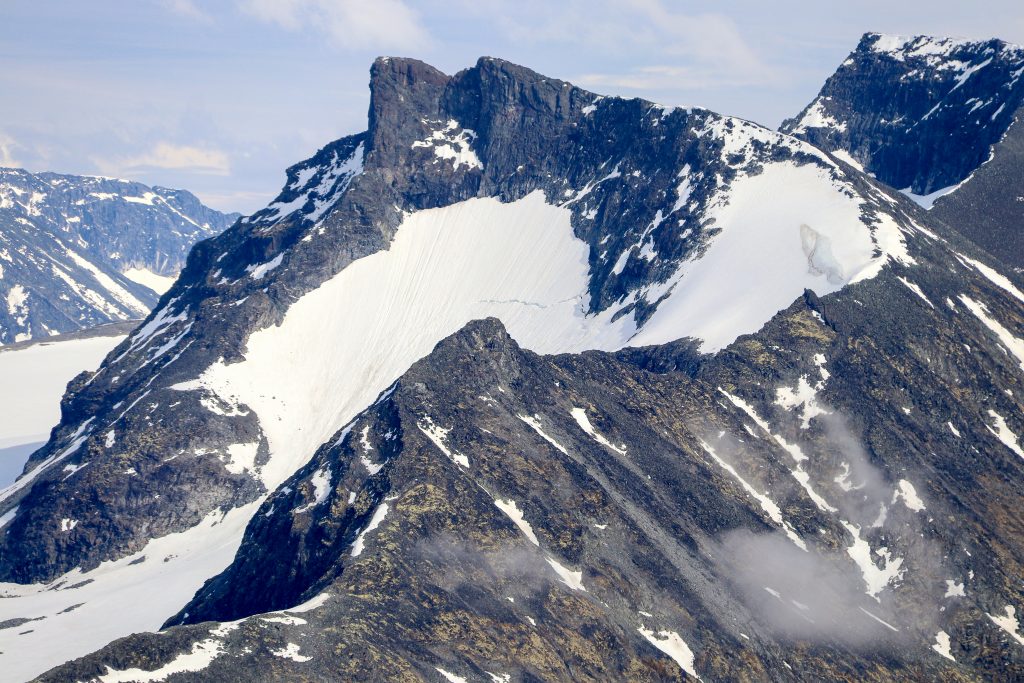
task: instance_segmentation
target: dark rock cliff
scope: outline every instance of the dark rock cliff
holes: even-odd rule
[[[1020,126],[1016,124],[1024,97],[1024,49],[998,40],[973,42],[946,38],[889,36],[869,32],[825,84],[816,98],[797,116],[782,123],[781,130],[859,164],[867,172],[888,185],[914,195],[936,215],[1008,265],[1024,269],[1024,202],[1021,189],[1024,178],[1020,157]]]

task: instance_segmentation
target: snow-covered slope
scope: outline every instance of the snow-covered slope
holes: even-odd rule
[[[193,243],[221,232],[238,214],[224,214],[205,207],[190,193],[121,180],[42,173],[0,168],[0,344],[74,331],[109,322],[143,318],[173,281]]]
[[[914,262],[907,253],[903,234],[893,218],[879,211],[872,226],[865,225],[862,212],[871,210],[868,204],[845,193],[843,184],[829,176],[836,170],[789,163],[769,164],[757,175],[737,178],[709,214],[712,227],[722,229],[699,258],[684,262],[673,277],[646,295],[651,302],[667,296],[641,330],[629,342],[630,346],[661,344],[684,337],[698,337],[703,351],[718,351],[741,335],[756,331],[776,313],[786,307],[807,288],[823,296],[850,284],[875,276],[890,259],[908,265]]]
[[[125,277],[150,289],[160,296],[169,289],[174,284],[175,276],[167,275],[160,275],[146,268],[129,268],[122,273]]]
[[[842,193],[843,184],[830,177],[837,169],[784,163],[766,165],[760,174],[736,179],[716,200],[708,227],[719,230],[699,258],[683,261],[669,280],[635,290],[628,300],[595,314],[587,313],[588,285],[587,245],[573,234],[570,208],[547,203],[539,190],[508,204],[487,197],[408,214],[387,250],[359,259],[291,306],[280,324],[254,333],[247,342],[244,363],[214,363],[197,381],[175,385],[178,390],[205,388],[229,405],[253,408],[268,439],[270,461],[259,468],[266,488],[274,489],[324,442],[440,340],[476,318],[499,317],[520,345],[543,354],[661,344],[687,337],[697,338],[706,352],[721,349],[742,334],[754,332],[809,288],[823,295],[877,273],[891,255],[909,264],[899,227],[884,213],[874,231],[860,219],[864,202]],[[634,317],[622,314],[627,305],[643,298],[659,304],[654,314],[638,328]]]
[[[205,580],[228,564],[235,553],[246,523],[257,507],[252,504],[222,513],[212,512],[197,526],[187,531],[155,539],[137,553],[102,565],[89,572],[75,570],[50,583],[25,585],[0,583],[0,621],[8,626],[0,630],[0,652],[4,653],[0,681],[18,683],[28,680],[67,659],[84,655],[128,633],[158,630],[167,615],[173,613],[199,589]],[[67,518],[61,520],[61,533],[74,534],[81,520]]]
[[[920,253],[933,254],[943,239],[915,222],[901,203],[854,170],[846,169],[809,144],[753,124],[697,109],[672,109],[637,100],[603,98],[499,60],[487,59],[453,77],[413,60],[383,59],[373,66],[369,131],[333,142],[311,159],[290,168],[285,189],[271,205],[194,250],[181,277],[149,319],[110,355],[100,370],[70,387],[60,428],[30,463],[30,472],[0,498],[0,511],[17,508],[0,539],[0,570],[15,598],[0,603],[6,619],[57,606],[39,597],[53,581],[80,582],[83,575],[117,577],[61,591],[61,601],[86,602],[68,617],[49,614],[55,625],[68,618],[83,626],[104,613],[97,590],[144,581],[167,599],[139,605],[132,621],[109,625],[105,635],[150,627],[202,577],[166,586],[164,576],[125,562],[170,537],[184,539],[174,561],[214,574],[227,563],[253,507],[324,449],[344,442],[345,426],[441,340],[477,317],[497,317],[521,346],[543,354],[632,348],[690,337],[701,352],[715,352],[758,330],[795,301],[812,300],[852,285],[863,291],[909,292],[890,272],[917,283]],[[79,654],[84,644],[55,644],[32,668]],[[422,423],[421,430],[442,446],[451,424]],[[233,524],[209,533],[210,520],[226,513]]]
[[[122,334],[97,336],[77,339],[60,339],[16,347],[9,350],[0,350],[0,488],[8,486],[19,475],[30,453],[47,441],[51,428],[60,421],[59,403],[67,385],[78,373],[96,369],[105,355],[125,338]]]

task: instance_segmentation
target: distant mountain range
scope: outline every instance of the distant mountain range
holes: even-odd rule
[[[51,681],[390,680],[505,683],[547,681],[963,681],[1024,679],[1024,514],[1024,281],[1008,265],[1019,253],[984,249],[986,226],[924,209],[921,196],[981,174],[1010,125],[997,105],[984,104],[991,126],[970,137],[973,103],[943,108],[989,69],[1012,82],[1009,47],[868,35],[816,103],[785,128],[807,140],[709,111],[599,95],[493,57],[451,76],[414,59],[381,58],[371,67],[368,129],[334,141],[290,169],[275,201],[193,248],[182,273],[154,310],[95,370],[75,377],[61,403],[61,421],[0,502],[0,678]],[[918,52],[963,64],[918,77],[900,77]],[[941,113],[943,124],[927,135],[915,129]],[[842,71],[873,77],[843,86]]]
[[[924,36],[892,36],[869,33],[824,85],[818,96],[796,117],[783,123],[781,131],[803,138],[911,196],[937,218],[948,223],[1013,268],[1024,269],[1024,118],[1024,48],[994,40],[976,42]]]
[[[0,345],[88,328],[102,323],[144,318],[184,265],[189,249],[198,241],[220,233],[240,216],[211,210],[188,191],[148,186],[130,181],[49,173],[32,173],[19,169],[1,168],[0,173]]]

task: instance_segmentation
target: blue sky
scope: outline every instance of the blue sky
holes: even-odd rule
[[[2,0],[0,10],[0,165],[131,178],[148,183],[190,189],[215,208],[251,212],[267,202],[281,187],[285,168],[333,139],[365,128],[368,69],[375,55],[416,56],[452,74],[483,55],[502,57],[602,93],[642,97],[663,103],[697,105],[774,126],[803,107],[865,31],[937,34],[1024,42],[1024,10],[1019,0],[976,3],[914,0],[857,2],[609,0],[420,0]]]

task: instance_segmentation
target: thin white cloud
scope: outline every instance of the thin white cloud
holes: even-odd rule
[[[514,43],[548,47],[561,44],[588,53],[607,56],[619,69],[586,74],[573,80],[587,87],[607,86],[637,89],[679,90],[693,88],[773,84],[783,80],[783,70],[765,60],[745,37],[732,17],[720,12],[688,13],[679,7],[683,3],[671,3],[660,0],[569,0],[555,4],[539,0],[520,0],[513,4],[501,0],[463,0],[463,9],[492,24]]]
[[[0,167],[19,167],[23,165],[14,155],[14,148],[18,146],[16,142],[10,137],[0,131]]]
[[[159,142],[154,145],[152,149],[138,156],[110,160],[96,159],[96,164],[106,173],[117,175],[129,175],[153,169],[165,169],[183,171],[206,175],[229,175],[230,165],[227,154],[220,150],[204,148],[190,145],[177,145],[166,142]]]
[[[639,15],[645,19],[655,34],[664,42],[660,44],[666,54],[690,58],[701,64],[714,66],[721,70],[751,73],[754,78],[763,76],[768,67],[743,37],[733,19],[722,14],[708,13],[691,15],[669,11],[660,0],[633,0],[629,3],[635,7]]]
[[[416,12],[401,0],[376,0],[369,2],[362,0],[239,0],[239,7],[248,14],[264,22],[274,24],[291,31],[310,30],[324,34],[336,46],[351,49],[393,49],[416,50],[425,48],[430,42],[428,34]]]
[[[195,4],[193,0],[161,0],[161,4],[170,11],[181,16],[204,23],[211,23],[212,19],[211,15],[201,9]]]
[[[698,66],[685,66],[661,64],[636,67],[620,72],[583,74],[573,78],[572,82],[590,89],[604,88],[650,91],[667,91],[746,86],[766,83],[766,79],[755,79],[747,76],[717,69],[711,69]]]
[[[237,191],[223,190],[203,190],[194,192],[204,204],[211,207],[224,212],[239,212],[245,214],[250,214],[268,205],[276,197],[277,191],[264,192],[241,190]]]

